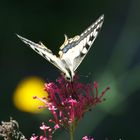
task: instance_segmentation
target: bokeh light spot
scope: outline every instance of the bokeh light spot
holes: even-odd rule
[[[35,77],[28,77],[24,79],[20,82],[19,83],[17,86],[13,95],[13,102],[16,108],[20,110],[25,112],[36,113],[40,112],[43,109],[38,109],[38,107],[43,105],[43,103],[38,100],[33,99],[34,96],[43,97],[47,97],[47,93],[44,90],[44,82],[41,78],[37,77],[33,76]]]

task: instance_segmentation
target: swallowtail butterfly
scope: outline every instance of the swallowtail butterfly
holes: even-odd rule
[[[73,81],[73,78],[75,74],[75,72],[78,67],[88,52],[97,36],[102,26],[104,19],[104,15],[102,15],[90,26],[81,34],[76,36],[72,38],[68,38],[67,35],[63,35],[65,36],[65,40],[60,49],[58,54],[60,55],[58,57],[52,53],[53,52],[42,44],[44,43],[35,43],[19,35],[17,35],[24,43],[28,45],[35,51],[42,56],[51,63],[59,69],[64,75],[67,81]]]

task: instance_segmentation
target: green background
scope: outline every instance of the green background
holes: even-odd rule
[[[45,80],[49,79],[54,80],[58,77],[59,73],[57,69],[31,50],[16,37],[15,32],[35,42],[41,41],[56,54],[64,40],[64,34],[66,34],[70,37],[74,37],[76,35],[81,33],[103,13],[105,16],[105,20],[101,31],[90,51],[78,69],[78,73],[85,76],[89,73],[93,73],[87,78],[82,78],[82,80],[93,81],[95,80],[99,82],[100,91],[109,85],[111,89],[106,97],[106,101],[85,115],[83,120],[79,125],[75,133],[76,140],[80,140],[85,135],[91,135],[97,140],[140,140],[140,79],[140,0],[73,0],[43,0],[38,1],[32,0],[28,1],[24,0],[21,1],[17,0],[7,0],[3,1],[1,0],[0,3],[0,120],[7,121],[10,115],[19,122],[22,132],[29,138],[33,132],[37,133],[39,125],[42,121],[46,122],[48,117],[44,115],[31,115],[31,114],[18,111],[14,106],[12,102],[12,94],[16,87],[19,81],[26,77],[33,75],[39,76]],[[55,139],[60,140],[66,140],[68,137],[63,130],[55,133]]]

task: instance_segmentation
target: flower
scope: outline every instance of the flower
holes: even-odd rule
[[[53,134],[51,127],[48,126],[43,123],[42,124],[40,127],[40,128],[43,132],[43,136],[42,134],[39,138],[39,140],[52,140],[52,132]],[[38,135],[37,137],[34,133],[33,136],[29,139],[32,140],[38,140]],[[47,134],[48,134],[48,135],[47,136]]]
[[[81,139],[84,140],[94,140],[94,139],[88,136],[85,136]]]
[[[33,136],[29,139],[32,140],[37,140],[38,138],[38,136],[35,136],[33,133]]]
[[[50,119],[49,122],[54,123],[54,130],[61,128],[61,127],[69,131],[74,131],[76,126],[78,123],[82,118],[87,111],[92,110],[90,109],[99,103],[100,103],[104,100],[104,96],[109,87],[107,87],[100,95],[98,92],[98,86],[97,82],[94,82],[94,84],[84,84],[78,81],[79,79],[80,78],[76,75],[74,78],[73,82],[68,82],[63,76],[59,77],[56,81],[56,83],[51,82],[45,83],[45,90],[48,94],[48,96],[47,98],[43,98],[35,97],[34,98],[41,100],[44,104],[44,106],[42,107],[48,108],[51,112],[53,116],[53,119]]]

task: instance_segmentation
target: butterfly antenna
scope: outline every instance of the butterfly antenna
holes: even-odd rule
[[[88,78],[92,76],[92,73],[90,72],[86,75],[84,75],[80,74],[79,76],[81,77]]]
[[[80,73],[79,77],[85,77],[81,79],[88,81],[90,83],[91,82],[92,84],[92,73],[90,72],[86,75],[81,75]]]

